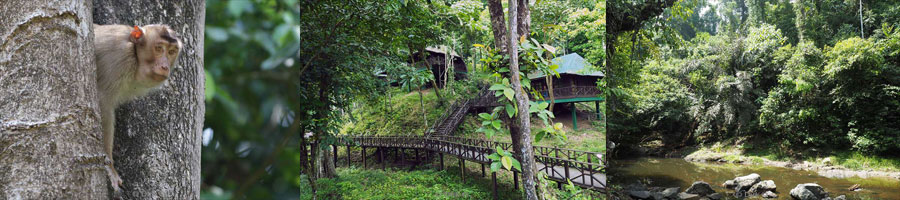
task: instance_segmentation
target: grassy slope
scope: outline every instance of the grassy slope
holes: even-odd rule
[[[416,91],[409,92],[399,89],[395,89],[391,91],[392,97],[389,102],[386,100],[376,105],[363,105],[357,106],[351,111],[354,118],[343,125],[341,129],[341,134],[364,135],[422,135],[426,129],[425,121],[422,116],[423,111],[420,101],[419,95]],[[430,90],[423,90],[423,96],[429,127],[440,117],[448,105],[438,105],[438,99],[435,93]]]

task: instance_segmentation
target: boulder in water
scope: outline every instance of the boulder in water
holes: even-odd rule
[[[700,198],[700,196],[696,194],[691,194],[683,192],[682,193],[678,193],[677,198],[677,199],[682,200],[699,200]]]
[[[714,194],[707,195],[706,198],[713,200],[719,200],[724,198],[724,196],[722,194],[718,193],[712,193]]]
[[[842,195],[838,196],[835,198],[833,199],[836,200],[846,200],[846,196],[845,195]]]
[[[650,192],[648,191],[628,191],[629,196],[630,196],[637,199],[646,199],[650,198]]]
[[[761,195],[764,198],[777,198],[778,196],[778,195],[771,191],[767,191]]]
[[[728,189],[733,189],[736,185],[735,181],[733,180],[727,180],[724,184],[723,182],[723,187],[724,187]]]
[[[807,183],[803,184],[799,184],[794,188],[790,192],[791,197],[795,199],[802,200],[820,200],[828,197],[827,195],[828,193],[822,187],[817,184],[813,183]]]
[[[753,195],[757,195],[766,193],[768,191],[776,191],[776,186],[773,180],[764,180],[766,181],[761,181],[753,185],[747,192],[748,194]]]
[[[671,198],[677,198],[678,191],[681,189],[678,187],[673,187],[671,188],[667,188],[660,192],[659,193],[662,197]]]
[[[739,193],[742,192],[747,192],[750,188],[761,180],[759,175],[755,173],[745,176],[737,177],[734,179],[735,185],[735,191]]]
[[[715,193],[715,192],[708,183],[701,181],[695,181],[685,192],[685,193],[692,194],[696,194],[701,196],[705,196],[710,194]]]

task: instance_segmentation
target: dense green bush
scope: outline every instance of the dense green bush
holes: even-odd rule
[[[719,140],[724,138],[751,136],[767,139],[778,138],[782,145],[800,148],[815,147],[832,150],[854,150],[886,155],[900,149],[900,82],[897,57],[900,51],[900,34],[888,27],[881,28],[885,35],[866,39],[854,37],[837,41],[833,46],[817,47],[815,43],[806,40],[793,47],[777,28],[763,23],[747,29],[746,36],[734,35],[710,35],[701,33],[691,40],[687,51],[664,49],[643,63],[637,85],[625,89],[629,95],[620,99],[632,115],[625,115],[635,132],[648,133],[624,138],[623,142],[659,139],[666,145],[678,145],[693,141],[702,142]]]

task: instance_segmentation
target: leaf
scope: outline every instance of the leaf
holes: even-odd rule
[[[508,89],[504,89],[503,93],[510,102],[514,101],[514,91],[512,89],[506,88]]]
[[[538,104],[539,109],[542,110],[547,109],[549,105],[550,104],[546,102],[542,102]]]
[[[505,156],[504,155],[501,159],[501,162],[504,168],[507,168],[505,169],[510,170],[512,166],[512,161],[511,157]]]
[[[509,72],[510,70],[506,67],[502,67],[504,68],[500,68],[499,71],[499,72],[504,73],[505,72]]]
[[[554,129],[557,130],[561,130],[563,127],[564,126],[560,123],[555,123],[553,126]]]
[[[492,162],[491,165],[491,170],[492,172],[496,172],[499,171],[500,167],[501,167],[501,163],[499,162]]]
[[[521,166],[520,162],[515,159],[511,158],[512,164],[513,167],[519,171],[523,171],[521,170]]]
[[[486,157],[490,159],[492,160],[499,161],[500,159],[500,155],[495,153],[493,154],[491,154]]]
[[[492,120],[492,118],[490,114],[484,113],[479,113],[478,116],[485,120]]]
[[[501,90],[502,90],[507,88],[509,88],[504,85],[500,84],[495,84],[493,85],[488,89],[492,91]]]
[[[506,104],[505,107],[506,107],[506,111],[509,117],[512,118],[513,118],[517,111],[516,110],[512,105],[508,104]]]
[[[486,129],[484,130],[486,137],[488,137],[490,139],[496,134],[496,130],[492,129]]]
[[[473,44],[473,48],[474,47],[484,48],[485,46],[481,44]]]
[[[501,124],[499,120],[496,120],[492,122],[492,126],[496,129],[500,129],[502,124]]]
[[[544,131],[541,131],[535,135],[534,143],[539,143],[545,136],[546,135]]]

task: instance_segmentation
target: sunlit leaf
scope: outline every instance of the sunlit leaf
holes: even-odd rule
[[[507,156],[503,156],[501,159],[501,162],[504,168],[508,170],[510,170],[512,166],[512,158]]]

